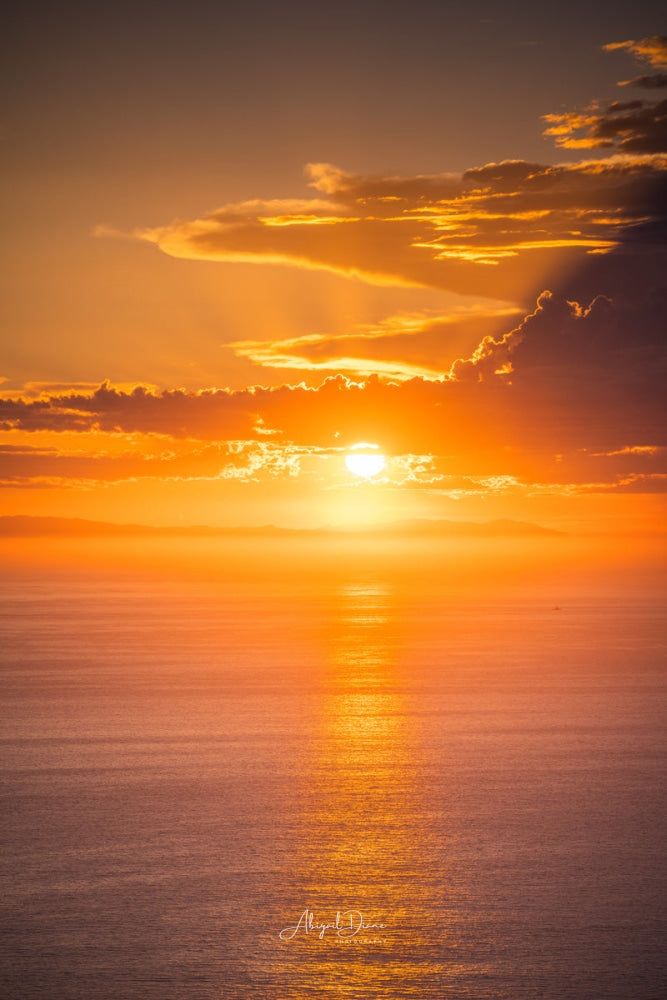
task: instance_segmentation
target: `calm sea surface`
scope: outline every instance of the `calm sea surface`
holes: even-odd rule
[[[133,572],[132,565],[60,570],[29,565],[1,583],[2,701],[2,995],[51,1000],[162,1000],[350,998],[488,998],[492,1000],[648,1000],[665,996],[665,811],[664,802],[665,626],[655,589],[577,587],[557,575],[532,588],[530,572],[513,587],[452,582],[451,565],[407,575],[369,556],[337,561],[335,571],[285,572],[266,564],[258,543],[230,569],[202,575],[153,565],[149,573]],[[300,926],[290,936],[306,909],[317,923],[348,921],[377,924],[350,937]]]

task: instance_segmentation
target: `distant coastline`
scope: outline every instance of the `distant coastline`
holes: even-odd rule
[[[317,528],[291,528],[272,525],[248,526],[169,525],[165,526],[109,522],[74,518],[18,516],[0,516],[0,538],[43,537],[92,538],[108,537],[239,538],[281,538],[285,537],[322,538],[347,536],[382,537],[444,536],[477,538],[500,537],[559,536],[562,532],[532,523],[510,520],[495,520],[487,522],[461,522],[448,520],[418,519],[393,522],[385,525],[354,528],[321,527]]]

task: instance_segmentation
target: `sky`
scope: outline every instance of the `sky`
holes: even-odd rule
[[[667,46],[658,3],[463,4],[442,2],[249,3],[22,4],[8,19],[5,34],[3,309],[0,384],[0,513],[84,517],[133,522],[360,526],[416,517],[462,520],[521,519],[572,531],[653,532],[663,523],[667,445],[664,428],[665,207]],[[351,474],[344,457],[361,442],[386,462],[369,480]]]

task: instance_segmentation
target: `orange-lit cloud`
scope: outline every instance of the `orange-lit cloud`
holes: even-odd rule
[[[339,372],[355,377],[366,377],[373,374],[382,375],[395,380],[405,380],[419,376],[425,378],[441,378],[447,376],[453,363],[462,352],[471,349],[480,339],[506,327],[509,317],[519,310],[506,308],[493,311],[472,310],[455,312],[445,316],[422,314],[401,314],[389,317],[377,324],[363,326],[351,333],[336,335],[313,334],[290,339],[231,342],[229,346],[238,356],[243,357],[262,367],[333,374]]]
[[[636,40],[632,39],[608,43],[603,46],[604,50],[610,52],[624,50],[629,52],[636,57],[657,68],[667,68],[667,36],[657,35]]]
[[[433,483],[439,477],[474,477],[486,490],[511,483],[574,484],[606,483],[605,488],[662,490],[667,446],[662,418],[667,356],[664,340],[665,293],[638,301],[598,297],[585,307],[545,291],[530,314],[502,334],[485,336],[472,354],[455,362],[445,378],[386,382],[374,376],[361,382],[336,375],[315,388],[293,385],[238,390],[154,391],[141,387],[123,391],[106,384],[91,392],[74,391],[0,400],[0,426],[9,445],[13,434],[24,435],[21,448],[4,451],[5,481],[28,476],[25,468],[79,480],[91,475],[113,480],[123,476],[210,477],[299,474],[304,457],[336,452],[360,440],[376,441],[390,457],[419,455],[423,474],[415,480]],[[147,435],[144,454],[78,455],[30,451],[26,432],[86,433]],[[171,451],[166,435],[177,441],[212,442]]]
[[[513,302],[529,302],[545,284],[546,276],[574,271],[594,255],[607,254],[621,246],[627,254],[637,243],[637,226],[654,220],[656,187],[664,182],[667,158],[647,155],[627,155],[553,166],[509,160],[471,169],[458,176],[448,174],[410,177],[353,175],[328,164],[310,164],[307,172],[312,187],[327,199],[252,201],[224,206],[199,218],[140,231],[136,235],[175,257],[225,262],[281,263],[290,266],[326,270],[372,283],[433,288]],[[566,115],[551,123],[562,144],[571,139]]]
[[[570,149],[616,149],[629,154],[647,154],[667,152],[667,101],[651,102],[637,99],[623,102],[612,101],[603,106],[595,102],[584,110],[547,114],[542,117],[547,125],[545,135],[552,137],[558,146]],[[609,52],[623,50],[659,69],[667,69],[667,36],[653,36],[648,38],[609,43],[602,48]],[[656,90],[667,86],[667,73],[656,73],[619,81],[620,87],[636,87],[646,90]]]
[[[640,99],[626,102],[611,101],[604,109],[593,108],[587,113],[562,113],[545,115],[544,119],[547,123],[545,134],[554,138],[557,145],[565,148],[602,149],[615,148],[628,153],[659,153],[667,150],[667,100],[651,104]]]
[[[660,73],[639,75],[628,80],[618,81],[618,86],[623,87],[635,87],[647,90],[655,90],[667,88],[667,73],[662,72]]]
[[[301,456],[313,453],[311,449],[300,449],[283,444],[279,446],[257,441],[232,441],[218,444],[190,442],[188,447],[171,448],[167,442],[163,442],[163,450],[156,449],[153,441],[143,441],[145,451],[137,450],[118,453],[67,451],[55,447],[45,448],[0,443],[1,486],[24,486],[32,483],[65,486],[79,486],[94,483],[115,483],[125,480],[151,479],[172,480],[218,480],[233,479],[246,481],[298,475]]]

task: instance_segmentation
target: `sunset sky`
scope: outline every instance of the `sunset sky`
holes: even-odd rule
[[[5,184],[3,348],[0,360],[0,512],[164,524],[360,526],[416,517],[476,520],[515,518],[573,531],[654,531],[661,523],[667,479],[664,216],[667,169],[667,42],[658,2],[577,4],[404,2],[246,3],[22,4],[12,15],[3,135]],[[345,457],[361,443],[386,461],[369,479],[355,475]]]

